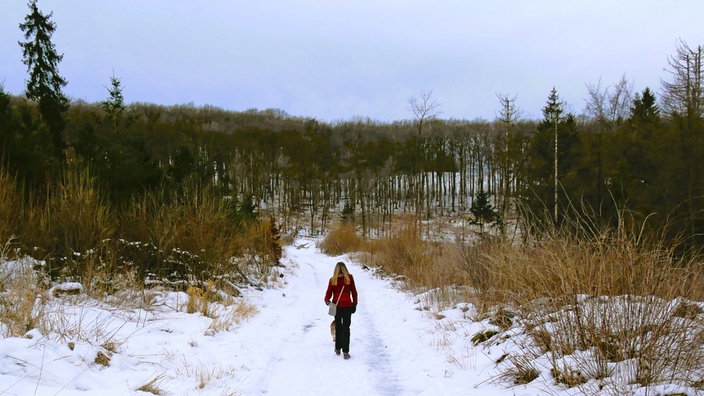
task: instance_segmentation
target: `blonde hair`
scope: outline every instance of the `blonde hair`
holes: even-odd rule
[[[330,281],[333,286],[337,286],[337,281],[341,273],[344,277],[344,280],[345,284],[349,284],[350,282],[349,272],[346,266],[343,262],[338,262],[335,267],[334,270],[333,275]]]

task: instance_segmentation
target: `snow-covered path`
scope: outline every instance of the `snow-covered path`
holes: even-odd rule
[[[251,373],[240,387],[244,394],[299,395],[325,394],[333,390],[335,395],[376,395],[437,394],[437,387],[429,386],[435,376],[443,376],[443,362],[425,352],[430,347],[419,335],[418,320],[409,320],[409,316],[423,316],[407,298],[399,298],[399,292],[389,287],[389,283],[373,276],[353,262],[347,262],[357,282],[360,301],[357,313],[352,316],[350,359],[346,361],[334,354],[329,329],[332,318],[327,315],[323,299],[327,283],[335,263],[345,258],[334,258],[318,253],[311,240],[286,249],[285,265],[291,268],[286,287],[276,293],[278,298],[270,296],[260,303],[262,312],[249,324],[244,325],[238,330],[243,342],[235,348],[241,355],[253,357],[247,367]],[[258,333],[265,334],[271,339],[250,342]],[[274,331],[261,332],[261,328],[278,329]],[[411,366],[401,362],[415,362]],[[417,370],[421,364],[422,372]]]

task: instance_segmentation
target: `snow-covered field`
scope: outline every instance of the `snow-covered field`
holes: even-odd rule
[[[277,285],[262,291],[250,289],[243,295],[244,304],[211,308],[221,319],[214,320],[199,313],[186,314],[187,295],[183,293],[155,293],[142,297],[149,300],[148,308],[117,309],[119,305],[93,301],[81,296],[53,298],[45,304],[45,315],[54,315],[54,328],[63,330],[50,335],[32,329],[25,337],[0,339],[0,395],[146,395],[157,393],[164,395],[535,395],[574,395],[588,392],[555,383],[547,367],[540,368],[541,376],[527,385],[515,385],[501,378],[497,360],[519,347],[520,333],[499,342],[474,344],[469,340],[475,333],[496,328],[486,321],[476,321],[474,306],[462,303],[441,312],[427,310],[419,298],[396,288],[390,280],[380,278],[347,257],[329,257],[319,252],[313,239],[302,238],[285,249],[282,274]],[[350,361],[335,355],[329,329],[331,319],[323,302],[326,285],[335,262],[345,260],[356,279],[360,301],[357,313],[352,316]],[[253,305],[259,311],[242,322],[226,320],[230,311]],[[655,389],[634,389],[633,394],[651,395],[672,393],[678,390],[663,387]]]

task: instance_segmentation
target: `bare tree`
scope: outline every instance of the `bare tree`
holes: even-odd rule
[[[672,76],[672,81],[662,81],[663,93],[663,107],[668,114],[678,113],[685,116],[703,117],[704,113],[704,89],[703,85],[704,69],[702,66],[702,59],[704,55],[704,48],[700,45],[693,49],[688,46],[688,44],[681,40],[675,55],[671,56],[668,62],[670,69],[666,69]]]
[[[679,148],[684,164],[684,191],[686,191],[686,202],[688,213],[688,219],[691,235],[697,235],[698,210],[695,206],[694,200],[704,195],[701,176],[704,171],[701,160],[704,146],[703,122],[704,114],[704,89],[703,85],[704,69],[702,65],[702,59],[704,55],[704,49],[701,45],[693,49],[681,40],[675,55],[671,56],[668,63],[670,67],[668,71],[672,76],[672,81],[662,81],[663,95],[663,107],[670,116],[678,120],[679,137],[673,147]]]
[[[616,125],[628,117],[633,96],[633,84],[624,74],[616,84],[602,89],[601,79],[595,84],[587,84],[588,96],[585,110],[587,115],[599,122],[603,128],[610,130]]]
[[[418,123],[418,136],[420,137],[422,133],[422,129],[425,123],[434,119],[440,114],[439,109],[439,104],[431,98],[432,94],[432,91],[422,91],[419,98],[415,97],[411,97],[408,101],[409,105],[409,110],[412,112]]]
[[[416,155],[414,159],[413,169],[415,174],[411,178],[415,179],[412,183],[411,188],[417,191],[415,199],[416,214],[420,220],[424,193],[426,193],[425,201],[426,207],[426,218],[430,217],[430,197],[427,195],[429,187],[428,182],[428,174],[421,169],[423,161],[422,155],[424,143],[422,137],[423,127],[425,123],[434,119],[439,115],[439,104],[431,98],[433,91],[422,91],[419,98],[414,97],[408,98],[409,108],[417,120],[417,138]]]
[[[595,84],[587,84],[588,94],[585,111],[587,116],[595,120],[598,126],[597,133],[597,157],[598,167],[597,188],[599,202],[602,198],[603,172],[602,147],[602,134],[612,132],[614,128],[629,116],[630,110],[630,105],[633,99],[633,84],[623,75],[619,81],[612,86],[602,88],[601,79]]]

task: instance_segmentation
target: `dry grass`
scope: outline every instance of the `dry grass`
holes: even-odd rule
[[[461,266],[461,250],[455,244],[443,242],[429,242],[423,238],[417,222],[411,221],[405,221],[390,237],[379,239],[364,239],[357,234],[353,226],[349,224],[342,224],[335,228],[322,240],[319,246],[323,251],[329,254],[340,254],[350,252],[363,252],[360,257],[364,264],[380,269],[384,274],[398,276],[405,281],[407,286],[426,290],[438,288],[441,292],[433,297],[440,297],[445,286],[467,284],[468,279]]]
[[[28,208],[26,229],[22,236],[22,242],[28,246],[39,247],[48,252],[62,264],[60,268],[56,268],[60,274],[68,276],[81,276],[87,269],[81,265],[80,255],[95,248],[104,240],[113,236],[115,229],[115,217],[109,206],[101,196],[88,169],[71,168],[66,170],[59,183],[45,199],[34,201]]]
[[[243,300],[232,305],[223,313],[219,314],[213,318],[213,320],[209,326],[209,329],[215,332],[228,331],[232,326],[240,323],[254,316],[258,311],[256,306]]]
[[[236,374],[234,370],[230,368],[223,368],[223,366],[213,366],[209,367],[201,365],[195,365],[193,361],[184,356],[182,366],[176,369],[177,375],[186,377],[195,380],[195,389],[202,390],[208,387],[212,381],[216,380],[220,381],[225,380],[231,380]],[[226,395],[232,395],[236,394],[225,386],[224,389],[219,389],[217,394]],[[210,394],[215,394],[213,390]]]
[[[159,387],[159,383],[165,379],[165,374],[158,374],[151,379],[146,383],[135,390],[154,394],[155,395],[161,395],[163,391]]]
[[[148,193],[125,207],[114,208],[104,200],[88,168],[73,164],[66,169],[56,185],[48,186],[46,196],[24,198],[14,179],[0,167],[0,236],[7,240],[13,235],[19,236],[11,241],[18,249],[6,250],[6,254],[28,254],[48,262],[44,269],[52,279],[80,281],[88,294],[95,297],[111,295],[126,288],[142,288],[146,278],[178,287],[207,280],[228,277],[227,282],[234,284],[243,279],[250,284],[250,273],[257,281],[266,282],[272,266],[278,265],[281,255],[279,228],[274,219],[259,221],[245,221],[236,208],[208,185],[192,180],[185,181],[182,191],[170,193],[159,191]],[[132,285],[123,284],[130,275]],[[233,256],[244,259],[232,260]]]
[[[490,303],[521,303],[541,298],[550,298],[554,299],[581,294],[602,296],[607,295],[650,295],[668,298],[683,296],[696,300],[704,299],[704,267],[696,261],[678,258],[672,250],[659,246],[650,247],[641,245],[634,241],[606,233],[590,241],[569,237],[553,237],[524,245],[515,245],[499,242],[486,242],[480,245],[466,248],[464,266],[472,279],[473,285],[482,292],[482,299]]]
[[[567,234],[555,232],[520,246],[494,241],[485,241],[478,245],[465,248],[464,265],[485,307],[509,306],[521,314],[520,323],[533,339],[534,343],[550,360],[554,381],[570,386],[578,386],[592,379],[600,380],[611,375],[614,363],[627,362],[632,369],[627,381],[645,386],[660,383],[689,383],[704,365],[704,340],[692,335],[704,333],[704,311],[698,301],[704,300],[704,267],[697,256],[678,256],[673,249],[659,243],[648,244],[622,230],[594,232],[595,227],[588,232]]]
[[[164,256],[182,252],[188,252],[192,273],[199,274],[212,271],[212,266],[224,263],[237,252],[235,237],[237,233],[236,226],[230,219],[230,213],[226,202],[215,194],[212,189],[194,182],[186,183],[182,195],[165,196],[162,192],[150,193],[140,200],[134,202],[121,216],[122,237],[128,240],[145,242],[153,245],[157,254]]]
[[[318,248],[325,253],[334,256],[349,252],[353,252],[361,250],[364,243],[364,239],[358,235],[354,224],[347,222],[343,222],[337,224],[326,236],[326,238],[319,243]]]
[[[206,291],[202,288],[194,286],[190,286],[187,290],[188,300],[186,307],[186,313],[192,314],[197,312],[201,312],[205,316],[209,316],[208,309],[209,303],[206,297]]]
[[[51,310],[44,313],[36,326],[42,334],[53,335],[58,339],[74,342],[80,342],[100,346],[103,353],[107,356],[117,351],[125,341],[116,337],[117,333],[128,322],[107,312],[95,317],[77,301],[68,301],[67,304],[54,306]],[[83,304],[88,302],[83,300]]]
[[[540,376],[540,372],[533,361],[534,356],[520,355],[508,356],[508,358],[502,361],[504,368],[500,377],[500,379],[518,385],[528,384]]]
[[[142,199],[134,202],[122,215],[121,224],[122,236],[129,241],[140,241],[154,247],[135,259],[145,269],[162,276],[175,272],[184,277],[184,271],[197,279],[211,279],[220,275],[233,273],[231,257],[256,256],[262,259],[248,264],[255,264],[250,268],[236,268],[241,272],[254,272],[258,277],[267,274],[272,265],[278,264],[281,254],[276,225],[272,219],[245,223],[239,223],[233,219],[233,209],[227,201],[213,191],[211,187],[194,181],[190,181],[185,184],[183,193],[166,196],[160,192],[149,194]],[[163,263],[159,268],[153,268],[155,261]]]
[[[8,242],[0,250],[0,332],[4,337],[21,336],[38,325],[43,315],[43,299],[46,289],[42,278],[34,268],[35,262],[29,258],[11,262],[3,261],[10,246]]]
[[[0,166],[0,241],[9,241],[13,236],[18,234],[21,228],[21,212],[22,208],[21,204],[20,193],[15,178],[11,177],[6,171],[4,167]]]

